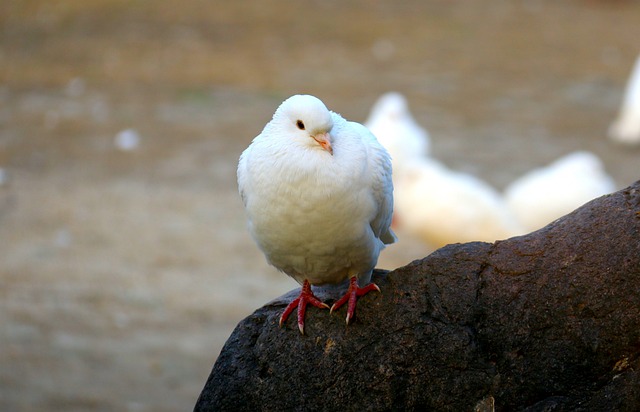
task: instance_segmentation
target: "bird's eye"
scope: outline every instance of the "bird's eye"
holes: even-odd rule
[[[303,121],[299,120],[297,120],[296,124],[299,129],[301,130],[305,130],[305,126]]]

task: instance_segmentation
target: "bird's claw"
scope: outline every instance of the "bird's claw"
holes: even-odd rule
[[[325,303],[319,300],[313,293],[309,282],[305,280],[299,296],[287,305],[280,318],[279,325],[281,328],[293,310],[297,307],[298,329],[304,336],[304,322],[307,304],[323,309],[329,309],[329,306]]]
[[[371,283],[361,288],[357,284],[357,277],[351,277],[348,291],[338,300],[333,304],[330,310],[330,314],[348,302],[346,321],[347,326],[353,317],[354,317],[357,298],[362,296],[374,290],[381,292],[380,288],[375,283]]]

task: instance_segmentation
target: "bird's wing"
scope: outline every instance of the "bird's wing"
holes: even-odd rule
[[[394,243],[397,239],[390,227],[391,226],[393,210],[393,194],[392,171],[391,159],[388,153],[371,132],[363,126],[357,123],[352,123],[356,125],[368,150],[368,168],[371,181],[371,185],[372,195],[378,207],[373,219],[370,221],[370,225],[376,237],[386,244]]]
[[[241,197],[244,206],[247,207],[247,198],[246,194],[248,182],[247,179],[247,160],[249,156],[249,153],[253,147],[249,146],[241,155],[239,161],[237,169],[237,180],[239,193]]]

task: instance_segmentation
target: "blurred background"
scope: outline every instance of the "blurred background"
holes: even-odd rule
[[[239,154],[261,130],[281,101],[294,93],[312,93],[348,119],[364,122],[377,97],[391,90],[405,94],[416,121],[431,133],[431,154],[451,168],[478,176],[499,190],[524,173],[578,149],[596,153],[620,189],[639,179],[639,149],[619,146],[606,138],[607,129],[617,114],[631,68],[640,48],[640,1],[516,1],[486,0],[481,2],[419,1],[265,1],[67,0],[57,1],[5,0],[0,3],[0,410],[190,411],[224,343],[237,322],[268,301],[298,285],[269,266],[248,235],[234,176]],[[379,266],[390,270],[427,255],[434,249],[401,233],[400,242],[384,251]]]

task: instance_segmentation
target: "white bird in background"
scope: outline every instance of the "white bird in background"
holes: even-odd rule
[[[348,301],[347,324],[354,315],[357,297],[379,288],[369,281],[381,250],[396,239],[390,228],[393,205],[393,190],[390,156],[365,127],[328,110],[321,100],[309,95],[295,95],[284,101],[276,111],[272,119],[241,155],[237,172],[239,190],[247,213],[249,230],[270,264],[292,277],[303,286],[299,297],[289,304],[280,318],[281,326],[294,309],[298,307],[298,328],[303,334],[306,304],[322,308],[329,307],[314,296],[310,285],[340,284],[349,279],[349,288],[346,294],[332,305],[332,312]]]
[[[407,101],[402,94],[391,92],[381,96],[375,103],[365,124],[369,128],[391,155],[394,169],[395,205],[394,223],[405,232],[419,238],[435,248],[450,243],[481,240],[492,241],[521,233],[522,229],[515,220],[506,206],[500,194],[488,184],[473,176],[453,171],[429,157],[430,145],[430,137],[427,131],[417,124],[410,113]]]
[[[381,96],[373,106],[365,125],[376,137],[381,144],[385,147],[391,156],[394,172],[400,169],[405,164],[414,159],[428,156],[430,149],[430,138],[428,132],[415,122],[410,112],[406,98],[402,94],[395,92],[390,92]]]
[[[623,101],[617,119],[609,126],[608,134],[611,139],[618,142],[626,144],[640,144],[640,55],[636,61],[627,85]]]
[[[510,184],[505,190],[504,194],[507,204],[516,217],[528,231],[536,230],[541,228],[560,217],[571,212],[585,203],[597,197],[613,192],[615,188],[615,184],[611,177],[607,175],[599,158],[592,153],[584,151],[577,151],[569,154],[544,167],[530,171]]]
[[[434,247],[438,247],[451,243],[477,241],[493,241],[521,234],[523,230],[506,206],[502,197],[496,190],[483,181],[471,175],[450,170],[437,161],[429,159],[420,159],[405,166],[395,180],[395,221],[401,229],[419,238]]]

